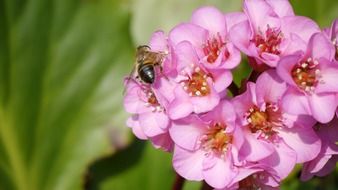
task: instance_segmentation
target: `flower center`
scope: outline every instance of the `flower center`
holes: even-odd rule
[[[307,92],[313,92],[315,88],[319,81],[320,75],[320,70],[317,68],[318,62],[317,60],[313,60],[312,58],[308,58],[306,61],[302,61],[294,66],[291,72],[292,78],[299,88]]]
[[[267,103],[264,111],[259,110],[257,106],[252,106],[246,114],[246,119],[249,124],[248,125],[249,128],[252,133],[260,133],[260,137],[269,140],[274,140],[271,138],[275,138],[277,132],[275,131],[275,127],[281,127],[284,125],[281,118],[281,112],[277,105],[269,103]]]
[[[273,54],[278,55],[281,53],[279,49],[278,48],[283,38],[283,35],[280,29],[278,28],[270,28],[268,24],[267,30],[265,31],[265,35],[261,32],[258,33],[260,34],[256,34],[253,40],[256,46],[259,50],[259,54],[261,54],[264,52]]]
[[[210,63],[214,63],[217,59],[221,53],[221,50],[225,45],[226,44],[222,39],[219,33],[218,33],[216,37],[207,40],[207,41],[203,46],[203,51],[204,53],[207,57],[207,62]],[[230,55],[228,51],[226,50],[223,55],[226,60]]]
[[[208,86],[207,79],[209,76],[198,67],[196,67],[191,75],[192,76],[187,76],[190,78],[182,82],[184,90],[190,95],[188,96],[208,96],[206,95],[210,94],[210,87]]]
[[[265,175],[262,173],[255,173],[245,178],[239,182],[239,190],[258,190],[262,189],[258,180],[263,180],[265,179]]]
[[[145,106],[147,107],[151,107],[152,111],[154,112],[158,111],[156,112],[162,112],[164,109],[160,104],[157,99],[153,91],[149,90],[144,90],[145,95],[146,97],[144,103],[145,101]]]
[[[220,123],[215,123],[214,125],[210,126],[207,133],[206,134],[202,136],[201,141],[203,149],[207,150],[208,151],[210,150],[216,153],[221,154],[225,153],[226,152],[228,148],[228,144],[231,144],[232,142],[232,135],[227,134],[225,131],[225,126]]]

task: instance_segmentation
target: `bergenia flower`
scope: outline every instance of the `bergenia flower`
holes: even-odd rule
[[[169,37],[174,47],[181,42],[189,42],[192,46],[190,54],[194,54],[199,64],[204,67],[206,71],[212,78],[217,92],[221,92],[232,82],[232,76],[230,70],[236,67],[240,63],[241,57],[239,50],[235,48],[228,38],[228,29],[226,25],[227,20],[223,13],[213,7],[204,7],[196,10],[192,15],[191,22],[178,25],[170,32]],[[177,54],[178,57],[185,56],[181,54]]]
[[[124,101],[125,110],[133,115],[127,120],[127,126],[131,127],[133,132],[138,138],[143,139],[150,139],[156,145],[166,150],[172,150],[172,144],[168,134],[168,127],[170,126],[170,122],[169,118],[166,113],[164,108],[155,94],[153,89],[148,86],[142,85],[132,79],[128,79],[128,84]],[[164,137],[165,141],[162,140]]]
[[[193,115],[183,119],[174,121],[172,126],[169,131],[171,136],[175,143],[173,161],[173,165],[177,173],[187,179],[192,180],[199,181],[204,179],[211,186],[219,189],[224,188],[232,183],[236,175],[239,175],[239,168],[235,165],[238,156],[238,152],[242,145],[244,140],[240,128],[237,128],[235,123],[236,117],[233,107],[228,101],[224,100],[212,111],[207,113],[201,119],[199,116]],[[250,175],[250,172],[242,172]]]
[[[301,178],[303,180],[308,180],[315,176],[324,176],[330,173],[336,168],[336,164],[338,160],[338,145],[336,144],[338,140],[338,118],[334,118],[330,123],[326,124],[318,124],[315,128],[322,142],[321,150],[316,158],[308,162],[304,163]]]
[[[306,48],[306,44],[312,34],[320,31],[320,30],[316,23],[305,17],[295,16],[289,2],[285,0],[280,0],[276,1],[272,0],[266,1],[260,0],[256,1],[252,0],[245,0],[243,7],[248,19],[234,26],[230,32],[230,37],[235,46],[237,47],[247,55],[256,59],[255,64],[259,65],[255,69],[260,70],[264,63],[271,67],[276,67],[280,58]]]
[[[177,119],[185,117],[193,113],[204,113],[211,110],[218,105],[220,100],[220,96],[216,90],[214,84],[213,79],[208,72],[203,66],[199,64],[197,57],[192,47],[191,43],[185,41],[180,43],[175,47],[175,51],[178,56],[177,61],[177,75],[175,79],[174,79],[176,86],[173,91],[174,94],[168,108],[168,113],[171,119]],[[227,80],[227,76],[220,76],[219,80]]]
[[[277,68],[277,72],[282,79],[290,86],[283,100],[283,107],[287,112],[295,114],[304,114],[311,115],[318,121],[322,123],[328,123],[334,116],[338,102],[336,95],[338,91],[338,64],[333,62],[335,51],[330,41],[321,33],[316,33],[311,38],[306,51],[287,56],[281,59]]]
[[[301,117],[285,112],[281,106],[281,100],[288,86],[277,76],[274,70],[269,70],[260,75],[256,84],[251,82],[247,83],[247,91],[233,99],[233,103],[236,109],[237,114],[243,127],[243,133],[247,141],[241,150],[240,155],[251,161],[257,161],[270,167],[277,172],[280,178],[285,178],[293,168],[296,163],[300,163],[311,160],[317,156],[320,150],[321,143],[318,137],[312,129],[314,121],[305,116]]]

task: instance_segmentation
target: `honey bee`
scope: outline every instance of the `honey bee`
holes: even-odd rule
[[[146,45],[142,45],[142,46],[137,47],[136,56],[136,61],[131,73],[128,79],[128,81],[135,72],[136,70],[136,78],[141,80],[143,83],[148,84],[153,84],[155,80],[155,67],[158,66],[160,67],[160,71],[162,72],[162,63],[165,57],[168,53],[166,52],[159,51],[157,52],[153,51],[152,52],[150,47]]]

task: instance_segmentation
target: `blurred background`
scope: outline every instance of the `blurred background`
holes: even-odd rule
[[[224,11],[241,11],[241,0],[55,0],[0,0],[0,190],[75,190],[79,189],[94,190],[109,190],[142,189],[148,190],[171,189],[175,176],[171,163],[171,155],[155,149],[147,142],[136,140],[125,125],[127,115],[122,108],[122,78],[130,72],[133,66],[135,47],[141,44],[147,44],[152,32],[161,28],[167,32],[178,23],[188,20],[193,10],[202,5],[213,5]],[[334,18],[338,18],[338,0],[291,0],[297,14],[308,16],[318,22],[321,27],[329,27]],[[299,166],[283,184],[282,189],[323,189],[333,190],[338,189],[338,170],[326,178],[317,178],[304,184],[298,180]],[[237,83],[250,71],[245,62],[235,72],[235,79]],[[185,190],[199,189],[201,183],[187,182],[184,187]]]

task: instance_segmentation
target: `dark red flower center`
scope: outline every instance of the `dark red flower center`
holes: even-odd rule
[[[162,112],[164,109],[160,104],[157,99],[153,91],[148,89],[145,89],[144,92],[146,97],[145,102],[145,106],[147,107],[151,107],[151,108],[153,112],[157,111],[158,112]]]
[[[281,114],[281,112],[277,105],[273,104],[267,103],[264,111],[260,110],[257,106],[252,106],[246,114],[246,118],[248,123],[249,123],[248,126],[251,132],[255,133],[259,132],[261,138],[272,140],[275,136],[278,133],[275,131],[276,127],[280,127],[283,126]]]
[[[302,61],[295,65],[292,70],[291,73],[293,79],[299,88],[307,92],[312,92],[318,84],[320,76],[320,71],[317,66],[318,62],[317,61],[312,59],[313,58],[309,58],[305,61]]]
[[[280,29],[278,28],[271,28],[268,26],[266,32],[265,30],[265,34],[261,32],[258,34],[256,34],[253,40],[256,46],[259,50],[259,54],[265,53],[264,52],[273,54],[278,55],[281,53],[279,49],[279,46],[282,41],[283,37],[283,34],[282,34]]]
[[[261,183],[260,185],[259,180],[264,180],[265,176],[263,173],[255,173],[245,178],[239,182],[239,190],[258,190],[262,189],[261,187]]]
[[[206,96],[210,94],[210,88],[207,82],[207,78],[210,76],[207,74],[198,67],[196,67],[191,75],[192,76],[187,76],[190,78],[187,80],[183,81],[183,87],[185,91],[190,95],[188,96]]]
[[[212,64],[213,63],[215,62],[220,55],[223,47],[224,47],[226,43],[223,41],[221,36],[219,35],[221,34],[217,34],[217,36],[212,38],[208,39],[206,43],[204,44],[203,49],[204,54],[207,56],[207,62]],[[223,55],[226,60],[230,55],[228,51],[226,49]]]

